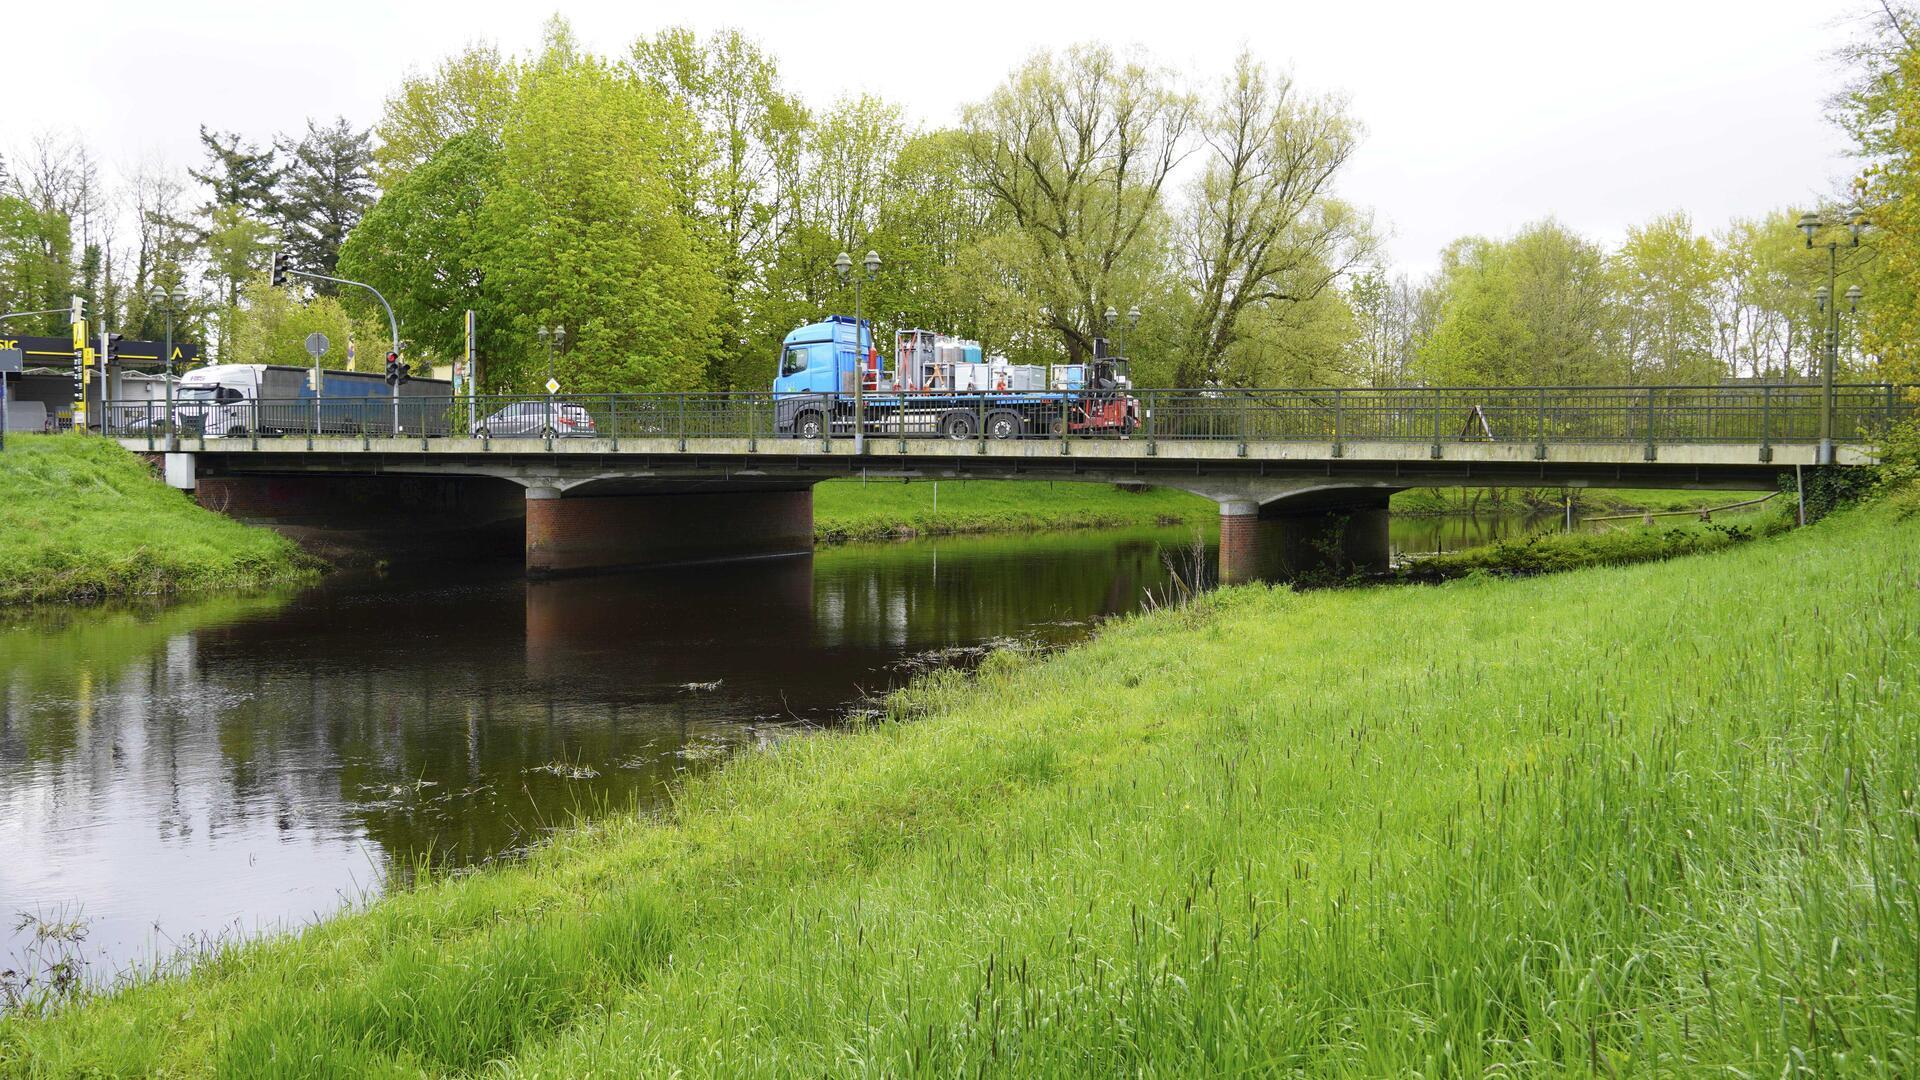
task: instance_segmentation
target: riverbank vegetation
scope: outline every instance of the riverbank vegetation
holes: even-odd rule
[[[1032,531],[1046,529],[1212,523],[1219,513],[1212,500],[1169,488],[1124,488],[1109,484],[1037,481],[965,481],[921,482],[836,480],[820,483],[814,490],[815,539],[825,542],[952,534]]]
[[[1629,524],[1611,528],[1590,528],[1572,532],[1544,531],[1484,545],[1410,559],[1395,570],[1395,577],[1406,582],[1434,582],[1480,573],[1502,576],[1530,576],[1594,566],[1617,566],[1715,551],[1786,530],[1793,523],[1790,515],[1778,512],[1733,515],[1716,522],[1660,525]]]
[[[1915,1071],[1916,977],[1915,688],[1920,686],[1920,522],[1883,507],[1843,511],[1808,528],[1696,557],[1508,581],[1478,579],[1428,587],[1308,592],[1243,586],[1109,626],[1087,645],[1039,660],[999,654],[970,679],[950,672],[917,682],[889,702],[893,722],[786,743],[689,782],[670,814],[654,821],[612,817],[556,838],[521,864],[422,885],[294,937],[207,956],[196,970],[44,1018],[0,1019],[0,1071],[282,1075],[439,1073],[502,1065],[519,1074],[1147,1073],[1484,1074],[1491,1071],[1811,1073],[1896,1075]]]
[[[145,462],[106,440],[82,435],[13,435],[0,454],[0,603],[28,603],[245,589],[305,580],[316,574],[319,565],[287,539],[201,508],[186,495],[165,485]]]
[[[1526,488],[1431,487],[1411,489],[1394,494],[1390,503],[1395,515],[1488,514],[1564,514],[1570,497],[1576,517],[1639,512],[1659,513],[1722,506],[1755,497],[1742,492],[1647,489],[1571,488],[1547,487]]]

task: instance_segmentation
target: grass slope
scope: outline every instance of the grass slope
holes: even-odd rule
[[[514,1075],[1213,1075],[1287,1071],[1308,1075],[1911,1075],[1920,1070],[1916,964],[1920,765],[1920,522],[1862,510],[1779,537],[1686,559],[1533,578],[1352,591],[1225,590],[1188,609],[1118,622],[1087,645],[1040,662],[996,657],[972,683],[950,674],[917,684],[893,704],[917,721],[788,742],[690,783],[669,822],[616,819],[563,835],[525,863],[426,886],[302,935],[224,953],[184,979],[147,984],[49,1019],[0,1019],[0,1073],[409,1075],[500,1068]]]
[[[9,436],[0,458],[0,603],[50,601],[256,587],[310,576],[315,564],[288,541],[266,530],[250,527],[198,507],[189,497],[157,480],[144,462],[104,439],[72,434],[55,436]]]
[[[1568,488],[1480,488],[1440,487],[1411,489],[1394,494],[1390,503],[1394,514],[1417,515],[1465,513],[1561,513]],[[1759,493],[1682,490],[1581,488],[1572,490],[1575,513],[1589,516],[1633,512],[1661,512],[1722,506],[1756,497]]]
[[[936,484],[927,482],[832,480],[815,486],[815,536],[822,541],[877,539],[900,536],[1025,531],[1054,528],[1111,527],[1215,521],[1219,510],[1212,501],[1174,489],[1125,490],[1108,484],[1036,481],[947,481],[937,484],[938,510],[934,509]]]

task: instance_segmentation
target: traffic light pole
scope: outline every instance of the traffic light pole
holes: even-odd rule
[[[364,283],[326,275],[285,268],[282,272],[289,275],[353,286],[367,290],[379,300],[385,310],[389,320],[391,337],[391,355],[397,358],[400,353],[400,341],[397,330],[397,324],[392,307],[383,294],[372,286]],[[393,436],[400,433],[400,397],[399,384],[397,380],[392,385]]]

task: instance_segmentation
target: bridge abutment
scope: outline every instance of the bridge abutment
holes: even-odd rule
[[[526,488],[524,553],[528,575],[540,577],[600,570],[697,563],[796,554],[813,549],[813,502],[811,484],[784,489],[691,493],[571,494],[552,486],[530,485]]]

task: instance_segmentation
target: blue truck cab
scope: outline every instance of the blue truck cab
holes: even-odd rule
[[[807,394],[814,395],[852,394],[859,356],[864,352],[872,353],[871,326],[863,319],[857,329],[853,318],[835,315],[824,320],[797,328],[786,335],[773,388],[775,395]],[[875,380],[870,374],[869,385]]]
[[[809,438],[821,437],[849,407],[861,355],[873,356],[870,323],[836,315],[792,330],[784,339],[773,388],[777,429]],[[870,361],[869,387],[877,382],[878,358]]]

